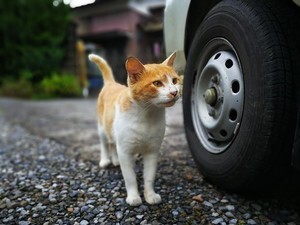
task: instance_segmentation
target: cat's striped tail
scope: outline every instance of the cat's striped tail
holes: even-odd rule
[[[94,54],[91,54],[88,56],[90,61],[94,62],[98,67],[102,73],[103,78],[104,82],[104,83],[109,82],[115,82],[115,80],[112,71],[111,67],[108,64],[105,59],[104,59],[99,56]]]

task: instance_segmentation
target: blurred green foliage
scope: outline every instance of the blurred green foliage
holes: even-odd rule
[[[24,98],[30,98],[32,97],[34,92],[33,90],[33,86],[31,82],[27,80],[23,79],[16,80],[8,79],[4,79],[1,86],[0,93],[1,95],[9,97]]]
[[[65,97],[71,97],[80,96],[81,90],[76,77],[71,75],[59,74],[60,69],[65,52],[66,37],[71,16],[71,12],[69,7],[62,3],[62,0],[55,1],[60,4],[53,6],[53,0],[13,0],[11,1],[0,1],[0,35],[1,39],[0,44],[0,95],[22,98],[42,98]]]
[[[64,97],[77,97],[81,96],[81,88],[77,79],[74,75],[53,73],[50,77],[45,77],[41,82],[33,84],[26,76],[30,76],[30,72],[25,72],[27,73],[23,73],[23,77],[16,80],[16,79],[7,78],[3,79],[0,88],[0,95],[9,97],[20,98],[46,99]]]
[[[0,44],[0,79],[7,77],[24,82],[23,76],[31,76],[24,79],[36,82],[40,81],[45,77],[55,72],[59,71],[64,54],[64,44],[70,19],[70,8],[62,3],[57,6],[53,6],[53,0],[20,0],[4,1],[0,1],[0,35],[1,39]],[[26,70],[31,72],[26,74]]]
[[[76,76],[66,74],[62,75],[57,74],[53,73],[51,77],[45,78],[43,80],[40,85],[40,93],[43,93],[44,96],[40,96],[44,98],[61,97],[73,97],[80,96],[81,94],[81,89],[78,80],[74,77]]]

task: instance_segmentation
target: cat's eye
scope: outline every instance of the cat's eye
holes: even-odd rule
[[[163,83],[160,81],[154,81],[153,84],[154,86],[159,87],[163,86]]]
[[[173,84],[177,84],[178,80],[177,78],[173,78],[172,80]]]

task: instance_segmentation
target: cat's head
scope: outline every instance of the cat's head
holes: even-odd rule
[[[131,57],[128,58],[125,65],[128,75],[128,86],[130,89],[133,99],[139,102],[144,103],[148,105],[154,105],[160,107],[168,107],[173,106],[180,96],[181,90],[181,79],[178,75],[173,68],[173,64],[177,53],[172,53],[162,64],[147,64],[143,65],[137,58]]]

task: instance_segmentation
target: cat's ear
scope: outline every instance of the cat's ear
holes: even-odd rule
[[[144,66],[137,58],[133,57],[128,57],[126,62],[125,65],[127,72],[131,81],[134,83],[139,80],[139,76],[144,72],[145,68]]]
[[[176,57],[176,52],[174,52],[161,64],[164,64],[168,66],[173,67],[174,61]]]

